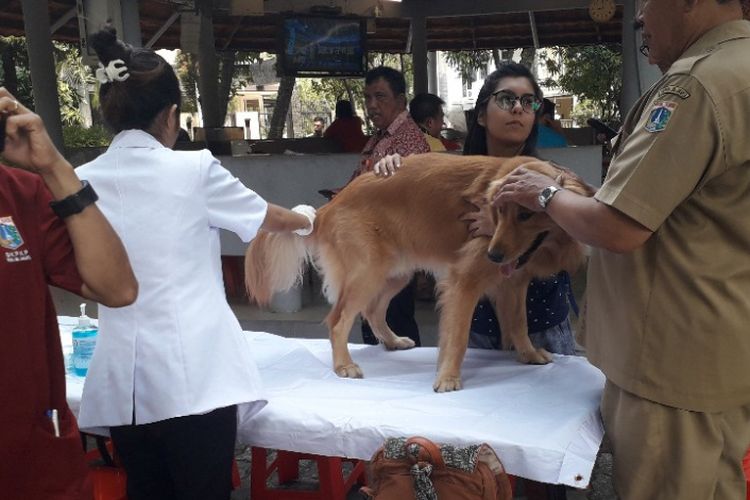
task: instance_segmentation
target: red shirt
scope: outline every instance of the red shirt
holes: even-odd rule
[[[3,311],[0,320],[0,396],[0,496],[7,500],[15,499],[74,500],[93,498],[77,425],[66,401],[64,365],[55,309],[48,288],[48,283],[80,294],[82,283],[77,271],[72,247],[64,223],[54,215],[48,205],[50,195],[40,178],[34,174],[0,165],[0,302]],[[51,409],[58,409],[60,425],[60,437],[54,437],[52,423],[45,413]]]
[[[342,117],[334,120],[324,133],[324,137],[334,140],[340,144],[343,152],[354,153],[360,153],[365,144],[367,139],[362,130],[362,121],[358,116],[351,117]]]

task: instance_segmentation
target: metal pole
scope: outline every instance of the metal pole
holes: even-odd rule
[[[412,58],[414,74],[414,94],[423,93],[428,91],[427,57],[426,30],[426,18],[423,16],[416,16],[411,19],[412,39]]]
[[[64,146],[57,88],[57,80],[53,55],[53,47],[50,32],[50,24],[47,1],[42,0],[21,0],[31,75],[33,93],[35,104],[35,112],[40,115],[51,138],[56,147],[62,151]]]
[[[438,51],[429,51],[428,54],[428,60],[427,58],[428,66],[427,68],[428,72],[428,91],[433,94],[439,95],[439,88],[437,68]]]
[[[125,42],[135,47],[142,47],[143,44],[140,26],[140,20],[139,15],[138,0],[120,0],[122,25],[123,29],[122,37]]]

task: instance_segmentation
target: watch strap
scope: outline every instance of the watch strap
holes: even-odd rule
[[[557,192],[561,191],[561,188],[554,186],[549,186],[543,190],[540,194],[538,198],[539,203],[543,210],[545,210],[550,202]]]
[[[81,180],[82,187],[79,191],[60,200],[50,202],[49,204],[54,213],[60,218],[64,219],[68,217],[79,213],[90,204],[94,203],[98,200],[98,196],[88,181]]]

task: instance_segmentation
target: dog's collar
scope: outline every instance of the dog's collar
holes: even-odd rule
[[[518,269],[528,262],[532,255],[539,247],[543,242],[549,233],[549,231],[545,231],[538,234],[534,241],[528,250],[518,258],[515,269]]]

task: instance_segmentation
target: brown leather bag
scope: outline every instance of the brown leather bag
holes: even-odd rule
[[[448,445],[439,446],[424,437],[390,438],[374,455],[369,466],[369,486],[359,490],[367,499],[376,500],[512,500],[512,490],[509,478],[495,452],[487,444],[459,447]]]

